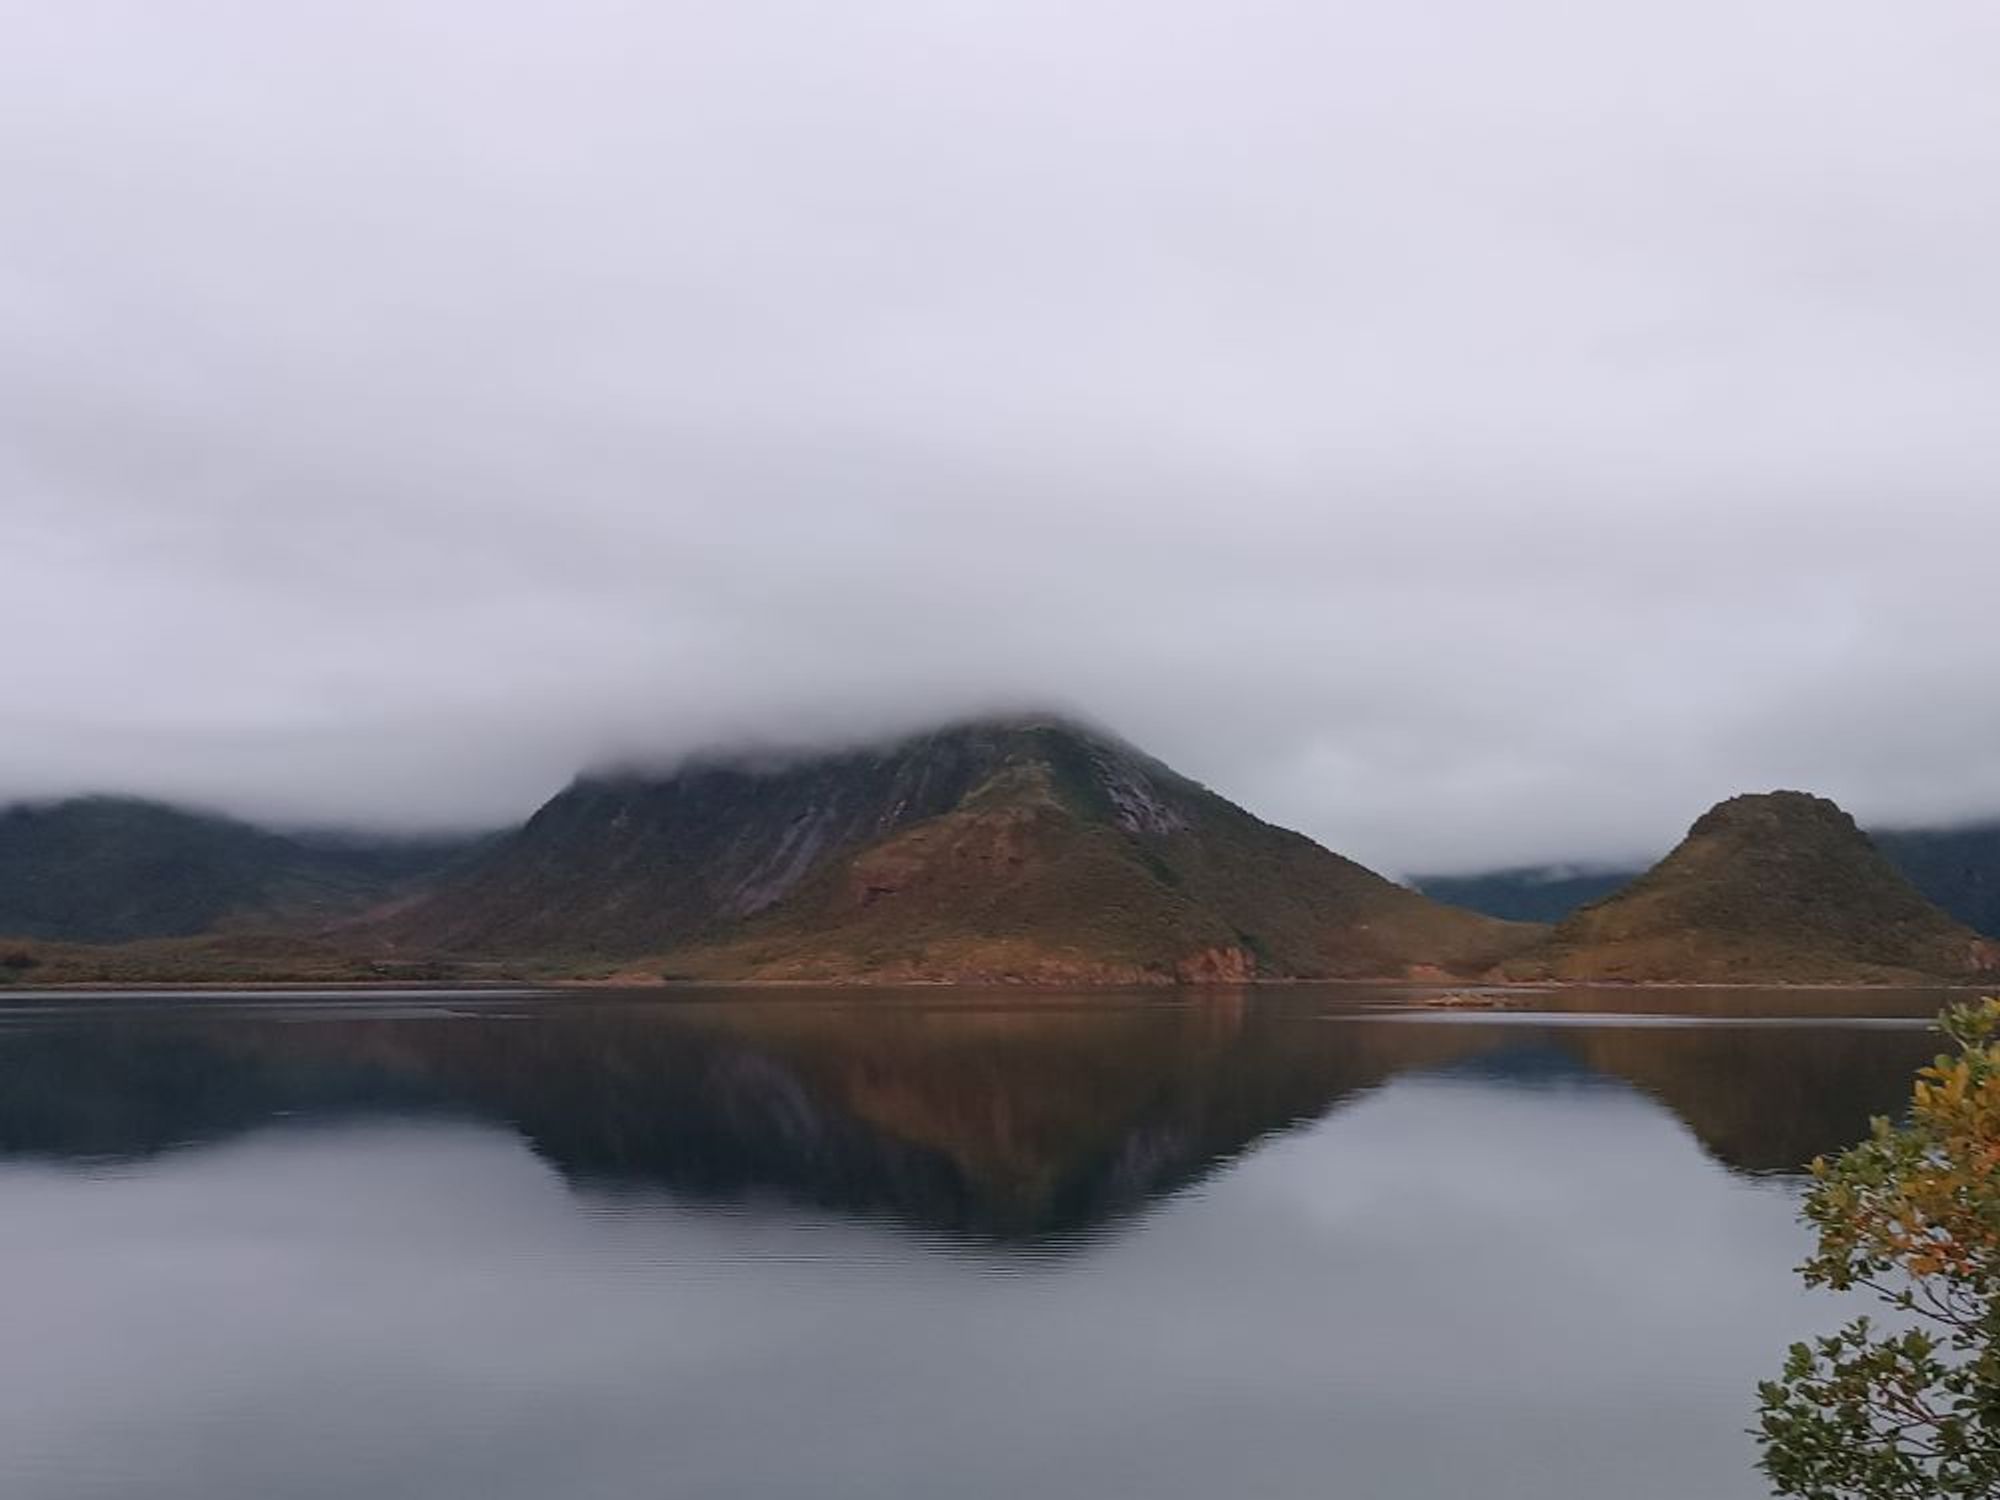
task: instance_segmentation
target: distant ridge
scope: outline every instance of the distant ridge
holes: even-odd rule
[[[1556,924],[1582,906],[1608,896],[1644,872],[1630,868],[1597,868],[1575,865],[1515,866],[1466,875],[1422,875],[1410,877],[1411,886],[1438,901],[1509,920]]]
[[[1924,894],[1954,918],[1989,937],[2000,939],[2000,821],[1953,828],[1876,830],[1870,834],[1877,846]]]
[[[231,927],[308,926],[348,917],[403,893],[442,870],[474,846],[473,839],[311,838],[278,833],[236,820],[137,798],[95,796],[0,807],[0,937],[98,943],[185,937]]]
[[[771,762],[709,757],[666,775],[627,773],[579,778],[480,863],[383,927],[384,939],[402,949],[632,958],[678,977],[1113,982],[1478,972],[1540,933],[1437,904],[1295,834],[1267,824],[1116,738],[1053,715],[956,723],[887,745]]]
[[[292,834],[133,797],[92,797],[0,808],[0,981],[509,976],[1087,983],[1430,976],[1688,981],[1917,981],[1994,973],[2000,949],[2000,825],[1864,835],[1834,803],[1796,791],[1737,797],[1714,807],[1664,861],[1640,874],[1570,865],[1430,879],[1421,895],[1242,810],[1111,734],[1057,716],[1028,714],[955,723],[888,743],[818,752],[709,754],[667,771],[623,770],[582,776],[510,835],[413,841]],[[1525,920],[1498,920],[1435,898]],[[1561,916],[1552,932],[1525,919]]]
[[[1677,981],[1810,982],[1888,981],[1970,976],[2000,970],[2000,947],[1952,919],[1923,897],[1835,803],[1799,791],[1733,797],[1707,812],[1669,855],[1635,881],[1574,913],[1556,928],[1543,951],[1509,966],[1508,973],[1562,978]]]

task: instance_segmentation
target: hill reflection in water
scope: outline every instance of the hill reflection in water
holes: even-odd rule
[[[1870,1116],[1899,1109],[1913,1068],[1937,1050],[1919,1018],[1935,1011],[1936,995],[1685,992],[1565,993],[1562,1005],[1618,1004],[1626,1016],[1409,1011],[1397,993],[1306,988],[1179,995],[750,992],[372,1001],[81,1002],[11,1010],[0,1028],[0,1154],[87,1165],[138,1160],[280,1124],[417,1114],[461,1117],[514,1131],[583,1195],[633,1200],[660,1193],[696,1205],[773,1198],[1003,1246],[1086,1238],[1214,1171],[1274,1133],[1321,1118],[1399,1075],[1463,1076],[1521,1090],[1622,1082],[1671,1110],[1714,1158],[1739,1173],[1787,1172],[1860,1136]]]
[[[1859,1133],[1935,1045],[1918,1020],[1938,997],[1561,993],[1543,1014],[1424,1011],[1396,990],[1286,988],[1200,994],[773,993],[152,1000],[112,996],[0,1007],[0,1319],[17,1359],[0,1362],[0,1492],[10,1500],[192,1500],[281,1494],[288,1500],[622,1500],[629,1495],[1094,1500],[1427,1500],[1476,1492],[1485,1500],[1755,1500],[1753,1390],[1789,1342],[1836,1326],[1844,1310],[1797,1284],[1807,1243],[1786,1169]]]

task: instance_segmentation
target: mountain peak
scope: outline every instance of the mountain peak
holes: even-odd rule
[[[659,782],[707,772],[771,777],[803,764],[875,760],[958,751],[970,747],[1022,750],[1041,742],[1092,745],[1111,753],[1138,755],[1128,742],[1107,729],[1069,713],[1024,709],[967,715],[929,725],[866,735],[839,736],[817,741],[741,739],[709,742],[674,758],[651,759],[641,754],[602,764],[579,775],[578,782]]]
[[[778,758],[704,756],[671,772],[584,779],[550,802],[478,868],[399,920],[389,935],[422,948],[655,957],[674,972],[720,977],[1118,981],[1282,975],[1399,975],[1419,966],[1482,968],[1533,933],[1436,904],[1292,833],[1270,826],[1107,732],[1060,713],[1018,712],[963,719],[884,743]]]
[[[1768,792],[1740,794],[1718,803],[1699,818],[1689,831],[1691,835],[1713,835],[1737,833],[1753,836],[1774,834],[1816,826],[1828,833],[1865,837],[1851,815],[1830,799],[1804,791],[1779,789]]]

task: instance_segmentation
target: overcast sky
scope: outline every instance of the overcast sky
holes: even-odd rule
[[[1826,792],[1877,824],[2000,812],[2000,7],[1991,1],[1167,0],[632,0],[0,0],[0,796],[135,789],[283,819],[436,826],[518,818],[591,760],[733,740],[849,733],[1007,702],[1084,710],[1253,809],[1392,872],[1657,850],[1719,796],[1785,784]]]

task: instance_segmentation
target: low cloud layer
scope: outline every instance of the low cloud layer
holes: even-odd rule
[[[1656,850],[1721,795],[1788,784],[1829,793],[1878,824],[2000,813],[1993,581],[2000,543],[2000,15],[1987,0],[1895,8],[1853,0],[1582,7],[1542,0],[1415,3],[686,4],[79,2],[9,8],[0,79],[0,492],[5,518],[0,796],[127,788],[289,819],[437,827],[517,818],[587,762],[735,740],[858,734],[1004,702],[1083,710],[1258,811],[1391,871]]]

